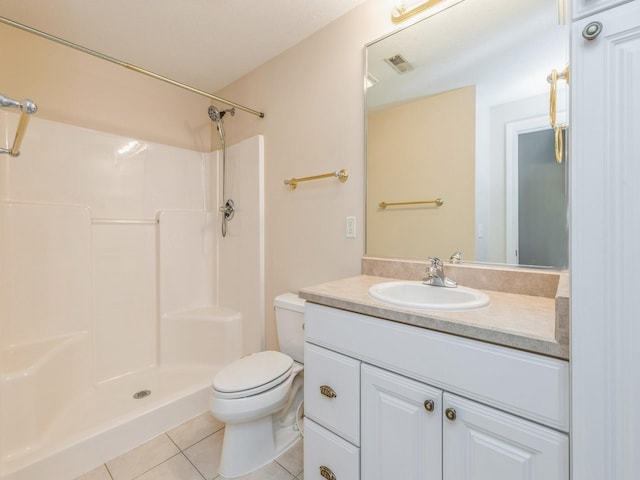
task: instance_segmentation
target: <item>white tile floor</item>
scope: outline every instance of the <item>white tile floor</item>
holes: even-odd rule
[[[219,475],[219,466],[224,427],[207,412],[181,425],[81,476],[75,480],[206,480],[223,479]],[[295,445],[274,461],[259,470],[238,478],[238,480],[303,480],[303,454],[302,441],[298,441]]]

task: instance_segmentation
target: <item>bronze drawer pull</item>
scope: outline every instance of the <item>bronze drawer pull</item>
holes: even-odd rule
[[[320,393],[325,396],[329,398],[333,398],[337,397],[336,392],[330,387],[326,385],[322,385],[321,387],[320,385]]]
[[[337,478],[333,472],[328,467],[324,466],[320,466],[320,475],[324,478],[328,480],[337,480]]]

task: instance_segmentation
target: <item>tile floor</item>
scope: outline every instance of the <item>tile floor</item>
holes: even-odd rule
[[[207,412],[195,418],[77,478],[76,480],[207,480],[222,479],[219,475],[219,465],[223,435],[224,425],[216,420]],[[295,445],[273,462],[252,473],[236,478],[240,480],[303,480],[303,456],[302,441],[298,441]]]

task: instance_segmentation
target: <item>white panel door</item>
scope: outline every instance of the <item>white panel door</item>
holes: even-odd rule
[[[636,0],[575,23],[572,30],[572,113],[571,216],[572,220],[571,263],[572,475],[575,480],[637,480],[640,476],[640,415],[637,404],[640,397],[640,348],[640,304],[638,300],[640,261],[640,1]],[[602,24],[602,32],[591,41],[583,37],[584,29],[595,22]]]
[[[390,372],[363,363],[361,378],[362,391],[361,418],[361,440],[362,478],[368,480],[440,480],[442,476],[442,446],[441,442],[442,428],[441,405],[442,391]]]
[[[573,0],[572,9],[572,18],[577,19],[605,10],[630,1],[631,0]]]
[[[450,394],[444,393],[443,398],[443,480],[569,480],[569,452],[567,435],[535,424],[497,410]]]

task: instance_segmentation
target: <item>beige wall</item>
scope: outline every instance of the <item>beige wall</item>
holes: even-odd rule
[[[474,258],[475,176],[475,87],[466,87],[421,99],[370,114],[368,118],[367,147],[368,158],[367,169],[368,182],[367,197],[367,251],[368,255],[423,259],[434,256],[446,259],[456,250],[463,252],[465,258]],[[384,209],[377,207],[380,202],[399,202],[431,200],[442,197],[444,205],[393,206]]]
[[[3,65],[0,86],[0,93],[15,99],[31,98],[38,106],[38,117],[98,130],[198,151],[211,151],[211,123],[207,116],[208,99],[110,63],[4,24],[0,24],[0,57]],[[28,130],[22,145],[28,144]]]
[[[389,16],[388,2],[384,0],[370,0],[316,34],[267,63],[222,91],[221,95],[265,111],[265,118],[261,120],[239,114],[224,124],[231,143],[259,132],[265,135],[266,255],[266,348],[275,348],[277,344],[272,301],[277,294],[321,282],[359,274],[364,241],[364,81],[364,45],[393,29]],[[349,179],[345,184],[331,178],[302,184],[293,192],[283,185],[284,178],[306,176],[342,169],[349,170]],[[345,238],[345,216],[355,216],[357,220],[357,239]]]

